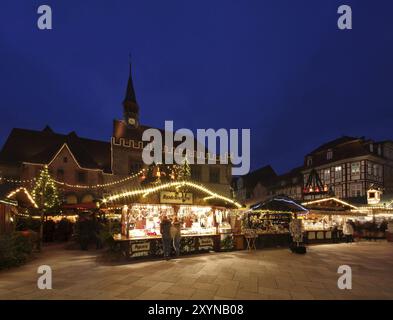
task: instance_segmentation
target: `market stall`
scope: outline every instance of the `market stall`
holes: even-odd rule
[[[294,217],[295,215],[299,217],[306,215],[309,211],[294,200],[285,196],[277,196],[251,206],[250,210],[245,213],[243,224],[243,231],[246,235],[251,234],[256,234],[255,244],[255,248],[259,249],[263,248],[274,247],[289,246],[291,239],[289,228],[290,222]]]
[[[241,228],[236,228],[237,216],[234,212],[236,208],[241,208],[240,204],[231,199],[214,192],[201,185],[186,181],[161,184],[157,184],[148,187],[131,190],[104,198],[101,209],[111,212],[111,206],[120,207],[117,211],[120,215],[121,223],[121,233],[114,236],[115,242],[119,244],[123,253],[127,258],[150,257],[161,257],[163,253],[162,239],[160,231],[160,223],[164,215],[171,220],[176,216],[181,223],[181,234],[180,251],[182,255],[202,252],[230,250],[235,249],[235,232]]]
[[[344,241],[343,231],[343,227],[346,222],[350,220],[353,221],[365,216],[357,207],[349,203],[334,197],[325,198],[302,203],[309,211],[309,213],[303,220],[303,225],[305,232],[305,242],[309,244],[314,243],[320,243],[339,242]]]

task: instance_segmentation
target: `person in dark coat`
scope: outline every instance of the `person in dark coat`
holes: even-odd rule
[[[181,232],[181,224],[177,217],[178,216],[175,216],[172,223],[171,232],[171,237],[173,240],[173,244],[176,254],[177,258],[180,254],[180,250]]]
[[[165,260],[169,260],[171,249],[171,231],[170,233],[171,226],[171,222],[166,215],[164,215],[161,221],[160,226],[160,232],[162,236],[164,254]]]

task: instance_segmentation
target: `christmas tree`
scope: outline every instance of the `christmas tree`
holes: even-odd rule
[[[189,180],[191,176],[191,168],[187,159],[186,157],[182,165],[179,169],[179,174],[178,176],[179,180]]]
[[[37,204],[40,211],[41,218],[40,233],[40,240],[38,245],[38,249],[42,249],[41,248],[43,237],[43,227],[45,214],[51,211],[53,212],[58,209],[59,209],[60,203],[58,191],[54,181],[50,175],[49,171],[47,166],[45,165],[43,169],[41,170],[39,175],[33,188],[32,195]]]
[[[49,171],[47,166],[44,166],[39,175],[33,188],[32,195],[39,208],[43,213],[47,213],[50,211],[58,209],[60,203],[59,194],[56,186],[54,181],[50,175]]]

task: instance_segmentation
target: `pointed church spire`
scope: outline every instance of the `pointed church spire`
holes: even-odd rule
[[[130,55],[129,68],[129,76],[127,85],[126,94],[123,103],[123,107],[124,119],[127,124],[133,127],[138,127],[139,123],[139,106],[136,100],[136,96],[133,84],[132,75],[131,57]]]
[[[124,102],[130,101],[131,102],[136,103],[136,97],[134,88],[133,84],[132,75],[132,67],[131,58],[130,56],[129,67],[129,75],[127,87]]]

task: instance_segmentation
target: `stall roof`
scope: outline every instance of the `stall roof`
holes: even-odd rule
[[[301,205],[305,206],[307,209],[312,210],[333,211],[334,212],[352,210],[358,210],[358,207],[355,206],[349,203],[334,197],[330,197],[328,198],[324,198],[301,203],[303,204]]]
[[[204,199],[207,203],[211,200],[220,200],[235,207],[239,208],[243,207],[240,203],[230,198],[226,197],[211,190],[200,184],[184,180],[186,181],[177,181],[159,184],[147,187],[133,189],[104,197],[102,201],[104,204],[111,203],[128,198],[136,198],[140,197],[144,198],[149,195],[155,193],[166,190],[175,190],[179,188],[188,188],[202,193],[206,195]]]
[[[3,198],[7,201],[12,201],[18,205],[22,207],[29,207],[38,208],[38,206],[29,192],[26,188],[22,187],[14,188],[16,187],[8,184],[2,184],[4,185],[0,185],[0,199]]]
[[[251,210],[264,210],[284,212],[302,213],[306,213],[308,212],[307,208],[306,208],[300,204],[295,200],[289,197],[285,196],[275,196],[267,200],[257,203],[250,207]]]

